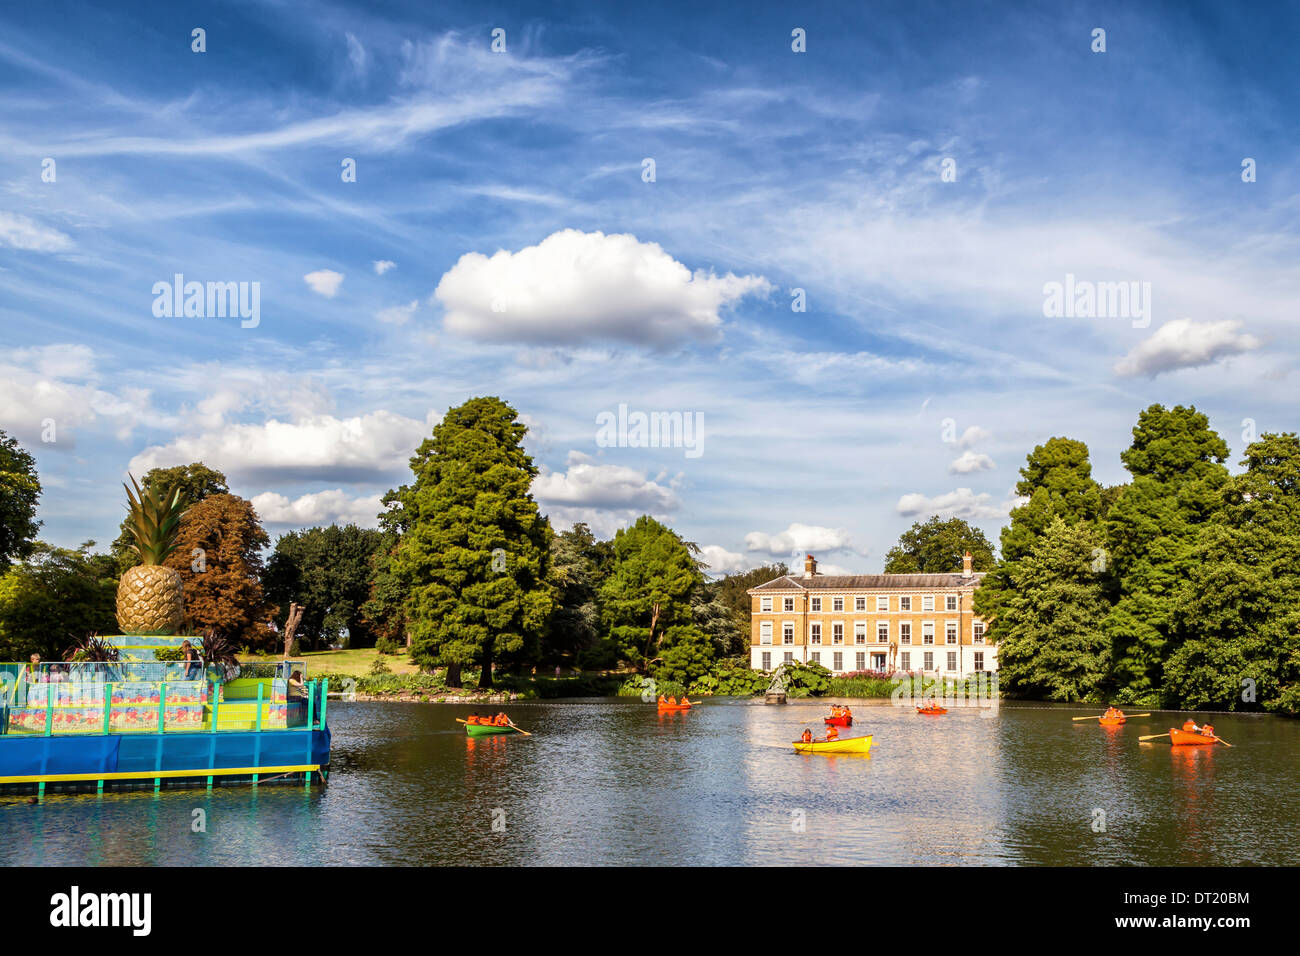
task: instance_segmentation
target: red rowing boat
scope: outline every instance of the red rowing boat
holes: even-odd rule
[[[918,714],[931,715],[942,715],[947,713],[947,708],[935,706],[927,706],[925,707],[917,707],[916,709]]]
[[[693,704],[688,702],[684,704],[668,704],[662,703],[658,704],[658,708],[659,712],[666,712],[683,711],[691,709]]]
[[[842,727],[847,727],[852,725],[852,716],[842,716],[823,717],[825,725],[832,725]]]

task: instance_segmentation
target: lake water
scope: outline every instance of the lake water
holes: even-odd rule
[[[1300,722],[1267,717],[1214,715],[1215,728],[1233,747],[1188,748],[1136,739],[1181,723],[1180,716],[1157,713],[1112,730],[1069,720],[1087,710],[1006,703],[992,710],[954,708],[944,717],[923,717],[885,701],[851,701],[857,724],[844,735],[874,734],[870,756],[797,755],[788,744],[809,726],[819,733],[828,700],[773,706],[751,701],[708,700],[689,713],[660,717],[653,706],[623,698],[512,704],[514,722],[536,734],[468,740],[455,720],[472,709],[447,705],[331,702],[328,715],[335,742],[328,786],[246,788],[49,797],[39,806],[14,796],[0,797],[0,861],[7,864],[228,865],[650,864],[1217,865],[1300,863]],[[207,832],[191,831],[196,807],[207,812]]]

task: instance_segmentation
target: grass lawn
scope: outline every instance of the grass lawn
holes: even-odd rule
[[[363,648],[334,651],[305,651],[301,656],[307,665],[307,678],[325,674],[336,674],[355,677],[360,677],[369,673],[373,661],[379,654],[374,648]],[[418,672],[418,667],[408,661],[404,654],[396,656],[389,655],[384,658],[393,674],[410,674]]]

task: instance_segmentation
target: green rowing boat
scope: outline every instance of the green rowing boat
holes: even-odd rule
[[[502,726],[494,725],[472,724],[465,725],[465,730],[468,736],[473,737],[519,733],[518,729],[511,725]]]

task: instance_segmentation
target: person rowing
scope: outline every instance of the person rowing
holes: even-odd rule
[[[828,725],[826,729],[826,741],[830,742],[838,739],[838,728],[834,725]]]
[[[841,708],[841,716],[851,719],[852,715],[851,710],[849,706],[846,705]]]
[[[1214,738],[1216,737],[1213,726],[1208,723],[1200,728],[1200,733],[1207,737]]]
[[[1203,730],[1197,725],[1193,719],[1187,718],[1182,726],[1182,730],[1187,733],[1199,733]]]
[[[805,729],[801,737],[801,741],[805,743],[809,743],[813,741],[813,735],[810,729]]]
[[[662,706],[668,704],[667,698],[661,693],[658,699],[658,704]]]
[[[692,702],[689,701],[688,696],[684,695],[680,702],[680,706],[692,706]]]

